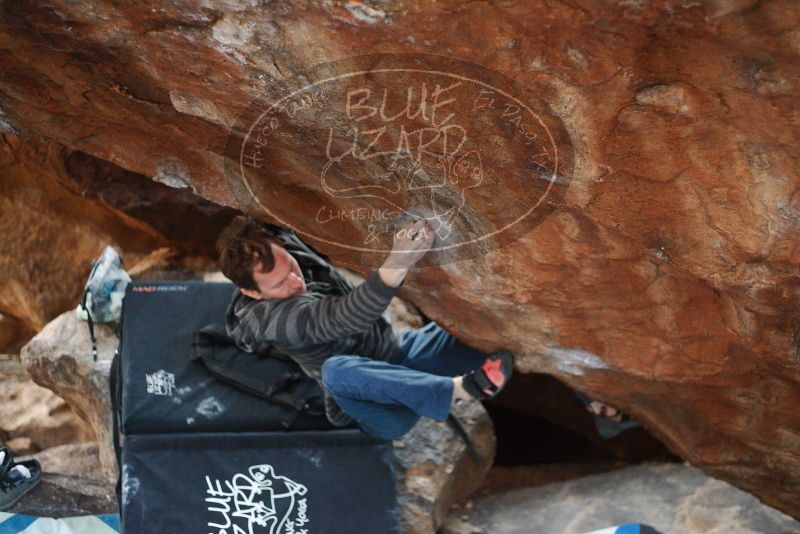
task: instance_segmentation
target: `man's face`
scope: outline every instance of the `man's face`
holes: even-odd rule
[[[306,286],[302,272],[297,262],[283,247],[270,243],[275,262],[274,268],[267,272],[263,271],[263,265],[259,262],[253,269],[253,278],[259,288],[258,292],[246,289],[239,289],[243,294],[255,299],[281,299],[304,294],[306,290]]]

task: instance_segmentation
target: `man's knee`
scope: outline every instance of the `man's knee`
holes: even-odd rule
[[[348,365],[353,357],[344,355],[330,357],[324,361],[321,370],[321,379],[324,387],[330,392],[340,391],[343,382],[343,378],[346,374],[346,369]]]

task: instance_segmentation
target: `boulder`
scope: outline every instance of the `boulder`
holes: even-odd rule
[[[107,245],[112,245],[131,263],[153,249],[167,245],[168,241],[146,225],[104,204],[86,198],[62,185],[67,175],[64,159],[69,150],[47,143],[27,141],[11,136],[0,135],[0,210],[0,233],[3,237],[0,258],[0,311],[16,318],[18,335],[28,332],[27,339],[60,313],[77,305],[93,262]]]
[[[98,483],[108,483],[103,478],[99,469],[99,448],[97,442],[88,441],[83,443],[71,443],[52,447],[32,455],[15,455],[15,461],[22,461],[34,458],[41,464],[43,473],[57,474],[92,479],[96,479]],[[112,491],[114,486],[108,484]]]
[[[65,401],[50,390],[34,383],[29,377],[25,368],[16,357],[12,359],[2,359],[0,354],[0,380],[3,384],[0,388],[0,441],[13,449],[17,455],[34,453],[63,444],[94,440],[94,432],[91,426],[77,415]]]
[[[688,465],[652,463],[639,465],[585,477],[496,493],[476,500],[468,506],[454,509],[442,529],[443,534],[546,534],[553,533],[580,534],[628,523],[644,523],[664,534],[788,533],[800,530],[800,522],[760,502],[752,496],[722,481],[707,476]]]
[[[19,354],[6,354],[0,353],[0,378],[5,381],[22,381],[29,380],[29,377],[25,368],[19,360]]]
[[[465,498],[479,488],[493,462],[496,445],[491,420],[483,407],[477,402],[454,408],[453,413],[464,427],[474,444],[479,458],[471,456],[464,442],[449,425],[424,418],[403,438],[394,442],[398,495],[401,512],[401,532],[412,534],[432,534],[438,531],[451,505]]]
[[[395,215],[410,207],[435,219],[442,241],[459,240],[455,249],[443,249],[410,276],[400,294],[462,339],[486,352],[504,346],[516,353],[519,371],[546,373],[641,420],[670,449],[703,470],[750,491],[772,505],[800,517],[800,411],[800,218],[799,127],[800,6],[793,0],[511,2],[343,2],[299,3],[217,0],[164,2],[158,9],[132,2],[54,0],[47,2],[5,2],[0,27],[0,131],[47,140],[111,162],[162,183],[300,230],[320,252],[351,262],[363,274],[385,255]],[[21,302],[34,323],[45,316],[37,299]],[[355,60],[367,51],[391,55]],[[321,88],[322,79],[341,82]]]
[[[0,353],[17,353],[21,347],[35,333],[32,331],[28,331],[20,321],[12,317],[0,313]]]
[[[89,155],[72,149],[64,154],[63,161],[66,172],[60,179],[66,187],[85,198],[104,204],[147,225],[169,240],[170,246],[182,255],[199,258],[216,259],[215,244],[218,232],[237,214],[237,210],[213,203],[187,189],[176,189],[135,172],[128,171],[110,162]],[[213,262],[202,265],[207,270],[215,266]]]
[[[116,481],[117,468],[112,439],[111,401],[108,382],[111,362],[118,343],[114,328],[106,324],[95,324],[94,328],[97,341],[98,355],[97,362],[93,362],[91,342],[87,323],[78,319],[74,311],[65,312],[49,323],[22,348],[21,359],[33,381],[39,385],[49,389],[65,400],[78,415],[94,429],[94,439],[99,445],[99,477],[109,481]]]
[[[0,351],[16,351],[51,319],[78,304],[93,261],[109,243],[119,251],[126,269],[138,264],[155,250],[169,250],[169,257],[161,259],[159,267],[207,269],[215,266],[214,242],[219,231],[238,212],[215,204],[188,191],[178,191],[108,162],[61,146],[0,134],[0,208],[4,216],[0,220],[0,232],[4,237],[0,257],[0,313],[0,330]]]
[[[57,518],[114,513],[118,510],[113,488],[108,483],[95,478],[56,474],[43,473],[40,483],[7,512],[12,513]]]

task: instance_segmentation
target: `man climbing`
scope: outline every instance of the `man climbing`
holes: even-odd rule
[[[507,383],[513,371],[512,355],[505,349],[487,356],[464,344],[432,322],[419,329],[405,329],[398,337],[382,316],[410,269],[432,247],[434,231],[423,218],[407,224],[395,234],[393,249],[382,266],[371,273],[364,282],[345,294],[333,294],[325,289],[327,280],[316,280],[311,270],[303,271],[299,263],[264,224],[250,217],[239,216],[223,231],[217,243],[222,271],[237,287],[226,314],[227,334],[244,350],[257,353],[271,345],[290,355],[308,375],[316,379],[325,391],[326,416],[335,426],[344,426],[355,420],[365,433],[386,439],[396,439],[411,429],[422,415],[444,422],[454,403],[494,397]]]

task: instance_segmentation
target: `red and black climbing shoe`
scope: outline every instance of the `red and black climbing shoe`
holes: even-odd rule
[[[481,367],[463,376],[462,384],[465,390],[476,399],[482,400],[495,397],[509,381],[512,375],[514,367],[513,361],[513,357],[510,351],[502,349],[491,354],[481,366]]]

